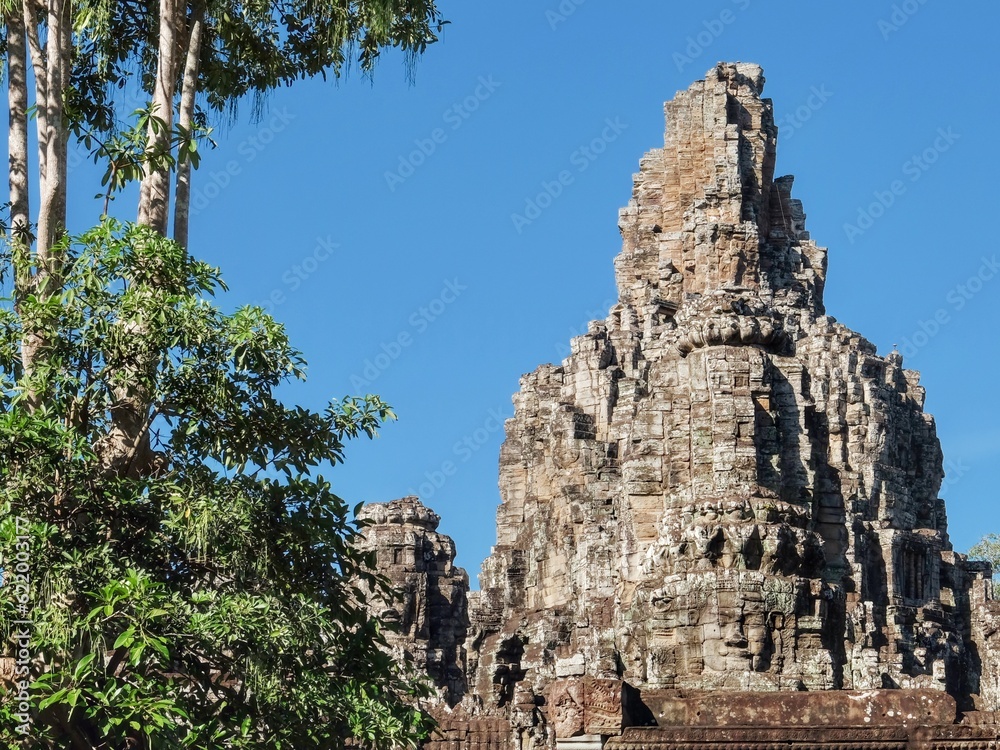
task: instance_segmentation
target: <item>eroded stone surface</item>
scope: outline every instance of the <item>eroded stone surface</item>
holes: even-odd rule
[[[649,690],[642,696],[660,727],[717,727],[750,726],[763,723],[786,727],[852,726],[909,728],[919,726],[952,724],[956,716],[955,698],[940,690],[892,690],[801,692],[778,694],[770,692],[690,691],[665,691]],[[768,717],[766,722],[759,721],[762,716]]]
[[[791,197],[792,177],[773,178],[777,131],[759,66],[722,63],[667,105],[665,145],[643,156],[630,203],[619,214],[624,247],[614,263],[620,298],[606,318],[572,341],[571,354],[560,366],[546,365],[523,377],[501,452],[497,543],[480,576],[481,591],[470,596],[464,712],[508,720],[511,747],[551,747],[572,737],[615,736],[620,728],[656,721],[652,714],[618,708],[602,697],[602,720],[588,723],[589,690],[694,691],[755,695],[805,691],[906,689],[947,694],[960,711],[995,711],[1000,705],[1000,613],[986,595],[985,571],[951,551],[939,489],[943,478],[941,450],[916,372],[906,369],[898,352],[880,357],[871,343],[824,313],[823,293],[828,253],[809,238],[801,203]]]
[[[370,606],[387,621],[397,624],[398,632],[386,634],[390,643],[399,654],[411,657],[419,668],[425,669],[439,689],[442,702],[454,706],[465,692],[465,644],[468,622],[467,607],[468,577],[464,569],[454,566],[455,548],[451,538],[436,531],[441,517],[411,496],[383,504],[369,504],[362,509],[359,518],[369,523],[360,547],[375,552],[378,570],[389,578],[394,590],[402,594],[397,602],[373,595]]]

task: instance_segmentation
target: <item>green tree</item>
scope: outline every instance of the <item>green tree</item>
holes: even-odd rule
[[[0,320],[0,549],[11,575],[19,558],[31,583],[26,601],[14,575],[0,592],[0,633],[8,643],[20,620],[31,620],[33,720],[29,748],[341,748],[348,737],[375,748],[410,743],[427,730],[423,717],[406,702],[421,691],[390,663],[377,621],[368,616],[359,597],[359,586],[386,587],[351,544],[357,530],[349,508],[314,469],[342,461],[345,440],[374,432],[392,412],[374,396],[333,402],[323,412],[284,407],[273,392],[287,378],[302,377],[302,358],[289,345],[282,328],[256,307],[224,316],[206,297],[221,284],[216,270],[188,258],[178,245],[146,227],[107,221],[60,249],[65,259],[60,293],[47,302],[26,302],[19,315],[8,309]],[[150,426],[157,459],[155,471],[143,476],[108,471],[98,448],[109,432],[123,362],[138,358],[156,362],[142,388],[153,399]],[[32,411],[17,386],[20,327],[26,317],[50,331],[50,356],[37,375],[49,398]],[[0,739],[14,747],[20,722],[16,701],[7,700],[0,712]],[[18,537],[28,537],[27,554],[18,556]]]
[[[162,0],[157,7],[134,0],[0,0],[9,112],[9,204],[0,274],[13,288],[0,303],[0,560],[5,581],[0,593],[0,744],[45,749],[385,747],[412,745],[429,730],[427,720],[414,706],[424,687],[383,650],[382,623],[365,613],[362,591],[388,586],[351,543],[360,529],[319,471],[342,461],[346,440],[375,432],[392,411],[375,396],[341,399],[319,412],[281,404],[274,391],[283,381],[303,377],[303,362],[277,323],[255,307],[224,316],[209,298],[223,286],[217,271],[189,257],[186,248],[191,169],[214,116],[231,116],[248,95],[257,107],[271,89],[313,75],[339,76],[352,54],[368,73],[385,47],[399,47],[412,58],[434,41],[443,22],[431,0],[233,2],[229,0]],[[105,169],[99,224],[76,237],[67,232],[68,144],[76,138]],[[115,193],[132,181],[140,183],[134,224],[107,217]],[[113,91],[137,80],[150,101],[134,114],[117,112]],[[16,643],[23,630],[31,642],[22,655]],[[22,707],[32,721],[23,735]],[[167,230],[174,206],[173,238]]]
[[[994,573],[1000,571],[1000,534],[987,534],[975,545],[970,549],[968,555],[970,559],[986,561],[991,563],[993,567]]]
[[[234,114],[239,103],[249,95],[258,103],[273,89],[313,75],[340,77],[353,51],[362,72],[371,74],[384,48],[400,48],[410,61],[435,41],[443,23],[433,0],[272,0],[246,3],[233,0],[161,0],[157,7],[138,0],[0,0],[0,8],[6,21],[4,43],[8,68],[10,227],[15,306],[30,295],[45,299],[58,293],[61,281],[68,190],[67,145],[74,136],[104,165],[107,199],[131,181],[140,183],[136,221],[168,236],[171,204],[174,208],[174,239],[186,248],[192,163],[197,159],[197,141],[207,133],[211,114]],[[109,466],[127,466],[140,474],[152,459],[144,429],[150,403],[148,396],[124,383],[101,456]],[[35,368],[46,358],[46,330],[24,328],[21,359],[32,408],[47,397],[33,385]],[[135,113],[116,112],[114,92],[134,81],[149,95],[148,105]],[[39,169],[33,179],[29,164],[29,116],[34,111]],[[41,198],[33,215],[28,202],[34,186]],[[196,109],[200,97],[208,111]],[[133,371],[149,366],[136,361]],[[34,79],[34,102],[28,89]]]

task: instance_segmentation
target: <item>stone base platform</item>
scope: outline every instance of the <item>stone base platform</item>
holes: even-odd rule
[[[839,750],[1000,750],[1000,727],[993,722],[996,716],[971,714],[959,720],[954,699],[945,693],[931,690],[872,690],[784,693],[762,692],[724,693],[704,691],[643,691],[641,698],[656,726],[624,726],[620,735],[606,738],[604,750],[784,750],[795,748],[816,748]]]
[[[533,739],[519,733],[506,716],[471,717],[461,708],[439,716],[439,730],[424,750],[525,750],[553,746],[558,750],[791,750],[813,748],[820,750],[1000,750],[1000,715],[988,711],[959,714],[955,700],[943,691],[914,689],[792,692],[728,692],[693,690],[638,690],[622,681],[586,678],[556,681],[535,716]],[[522,706],[526,716],[533,712],[528,706]]]
[[[946,727],[812,727],[655,727],[626,729],[621,736],[610,738],[603,750],[790,750],[794,748],[815,748],[823,750],[1000,750],[1000,741],[995,730],[980,726],[955,725]]]

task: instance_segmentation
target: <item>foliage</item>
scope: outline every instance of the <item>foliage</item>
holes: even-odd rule
[[[197,119],[203,128],[214,113],[234,115],[241,100],[250,96],[255,114],[260,114],[268,92],[314,76],[339,78],[354,65],[365,75],[371,76],[385,49],[401,50],[411,76],[416,58],[436,41],[446,23],[433,0],[367,0],[363,2],[315,2],[311,0],[283,0],[245,3],[228,0],[194,0],[182,4],[183,26],[199,13],[204,19],[205,37],[197,51],[199,66],[197,85],[203,107]],[[159,28],[156,16],[148,12],[146,3],[85,0],[76,9],[77,48],[72,74],[72,109],[92,131],[111,132],[120,118],[115,111],[116,94],[134,78],[150,97],[155,87]]]
[[[992,564],[995,576],[1000,570],[1000,534],[987,534],[975,545],[970,549],[968,554],[970,559],[987,561]]]
[[[345,440],[374,432],[392,413],[376,396],[338,401],[319,412],[282,405],[275,392],[284,381],[302,377],[304,364],[279,325],[254,307],[224,314],[207,299],[222,286],[217,271],[187,257],[192,169],[199,164],[198,142],[208,136],[210,115],[229,114],[249,95],[258,108],[269,91],[306,77],[340,75],[353,61],[368,75],[384,48],[400,48],[409,63],[435,41],[443,24],[433,0],[364,0],[360,2],[165,0],[152,4],[129,0],[0,0],[8,97],[8,246],[0,264],[0,278],[14,282],[12,294],[0,304],[0,555],[11,585],[0,587],[0,667],[21,655],[10,636],[21,635],[19,618],[31,620],[31,642],[14,684],[0,671],[0,740],[10,747],[20,740],[21,687],[33,722],[26,745],[37,749],[274,748],[413,745],[427,732],[427,719],[410,706],[425,688],[386,656],[380,622],[365,613],[362,592],[388,588],[352,544],[360,528],[319,471],[342,461]],[[80,142],[103,168],[101,225],[74,239],[67,231],[69,197],[89,193],[69,188],[68,143]],[[138,181],[137,224],[124,226],[106,218],[115,193]],[[126,87],[139,89],[149,98],[128,116],[119,111],[119,92]],[[166,240],[172,205],[174,242]]]
[[[393,412],[375,396],[331,402],[322,412],[282,405],[275,391],[285,381],[303,377],[304,360],[289,344],[283,328],[258,308],[246,307],[225,315],[208,298],[223,286],[217,270],[187,257],[182,248],[149,228],[106,221],[62,246],[65,259],[60,293],[0,307],[0,555],[15,560],[19,517],[28,521],[30,597],[26,611],[19,610],[13,584],[0,588],[0,635],[7,643],[18,618],[31,619],[32,697],[36,709],[27,748],[126,748],[341,748],[349,736],[354,746],[387,748],[412,745],[429,730],[426,718],[409,704],[425,689],[390,662],[379,625],[362,607],[363,590],[388,588],[352,542],[359,530],[349,508],[317,470],[343,460],[345,440],[375,432]],[[150,398],[148,430],[157,459],[153,473],[143,476],[112,472],[98,458],[126,372]],[[50,333],[45,363],[32,373],[31,391],[47,394],[40,407],[28,409],[18,351],[25,325],[42,326]],[[0,700],[0,745],[13,747],[19,741],[16,703]],[[129,368],[137,359],[155,366]]]

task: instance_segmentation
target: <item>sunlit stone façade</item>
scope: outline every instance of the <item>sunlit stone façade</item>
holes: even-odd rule
[[[880,357],[871,343],[825,314],[823,299],[827,254],[805,232],[802,205],[791,197],[792,177],[773,178],[777,132],[760,67],[749,64],[721,64],[666,105],[666,144],[642,157],[631,200],[618,219],[624,247],[614,263],[620,298],[606,319],[572,341],[572,354],[559,366],[546,365],[523,377],[501,453],[497,545],[482,567],[481,591],[468,594],[468,612],[454,613],[467,637],[449,652],[453,664],[437,665],[443,733],[434,747],[718,747],[749,721],[770,736],[736,736],[750,748],[780,741],[803,747],[839,742],[845,747],[991,747],[997,738],[994,713],[1000,706],[1000,609],[988,597],[988,568],[952,552],[941,498],[942,454],[917,376],[896,352]],[[813,735],[795,722],[810,715]]]

